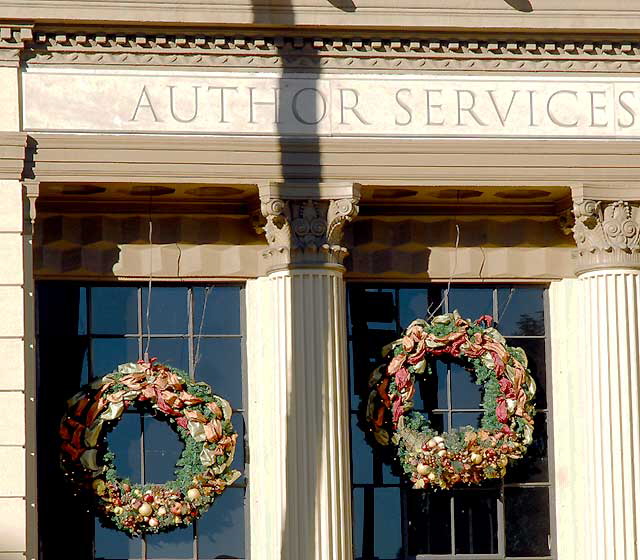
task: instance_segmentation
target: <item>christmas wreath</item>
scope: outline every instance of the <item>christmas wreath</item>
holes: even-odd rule
[[[367,420],[378,443],[384,445],[395,444],[402,468],[417,489],[431,487],[447,489],[459,483],[478,484],[484,480],[504,477],[509,461],[522,458],[532,440],[535,384],[527,368],[527,358],[523,349],[507,346],[504,337],[492,326],[493,318],[485,315],[475,322],[464,319],[456,311],[435,318],[430,322],[416,320],[406,329],[402,338],[383,348],[383,356],[388,356],[388,363],[377,368],[371,375],[369,385],[371,389],[367,406]],[[480,429],[466,427],[440,434],[431,428],[428,419],[413,410],[416,376],[429,372],[428,361],[430,357],[442,357],[460,361],[475,375],[476,383],[483,386],[483,415]]]
[[[113,372],[85,386],[67,402],[67,411],[60,424],[61,449],[61,466],[72,483],[91,498],[103,523],[132,535],[165,531],[189,524],[207,510],[217,496],[240,476],[239,472],[230,468],[234,455],[237,437],[231,422],[231,408],[227,401],[213,394],[207,383],[192,381],[184,374],[152,360],[145,362],[122,364]],[[107,448],[106,435],[115,425],[125,411],[133,406],[142,411],[150,411],[157,419],[168,420],[186,446],[177,464],[175,480],[162,484],[134,484],[118,476],[114,463],[115,455]]]

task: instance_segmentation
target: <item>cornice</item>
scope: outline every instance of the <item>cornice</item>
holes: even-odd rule
[[[345,71],[425,71],[550,72],[605,72],[628,73],[640,71],[640,41],[616,38],[611,40],[606,39],[520,38],[490,37],[454,39],[444,37],[406,36],[400,37],[348,35],[344,33],[321,37],[306,35],[289,36],[245,31],[151,33],[143,30],[104,31],[62,31],[45,29],[34,32],[34,40],[24,55],[29,65],[56,64],[94,66],[156,67],[160,66],[229,69],[280,69],[311,72],[330,69]]]
[[[0,67],[17,67],[20,63],[20,53],[28,42],[33,38],[32,29],[33,25],[9,24],[0,23]]]

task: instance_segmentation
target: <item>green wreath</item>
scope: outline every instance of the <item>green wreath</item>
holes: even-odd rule
[[[132,535],[165,531],[190,524],[207,510],[217,496],[241,475],[230,467],[234,457],[237,436],[231,423],[232,410],[228,402],[213,394],[208,384],[189,380],[185,374],[158,363],[153,359],[148,362],[121,364],[115,371],[85,386],[67,402],[67,411],[60,424],[61,448],[61,466],[69,480],[92,499],[102,523]],[[141,410],[150,410],[156,418],[169,421],[185,445],[177,464],[175,480],[162,484],[133,484],[128,480],[119,478],[114,463],[115,456],[107,447],[106,434],[133,404]]]
[[[367,405],[367,420],[378,443],[385,445],[394,444],[404,471],[410,478],[415,488],[433,487],[447,489],[457,484],[479,484],[484,480],[504,477],[509,462],[522,458],[533,439],[535,383],[527,367],[527,357],[522,349],[507,346],[504,337],[492,325],[493,318],[485,315],[475,322],[464,319],[456,311],[434,318],[430,323],[417,319],[406,330],[402,338],[385,347],[382,354],[391,360],[373,371],[369,384],[371,391]],[[483,416],[480,429],[466,427],[440,434],[431,428],[426,417],[412,410],[416,376],[429,371],[427,359],[443,355],[466,363],[476,378],[476,383],[483,386]]]

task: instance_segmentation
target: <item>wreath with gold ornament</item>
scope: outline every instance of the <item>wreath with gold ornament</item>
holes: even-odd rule
[[[382,445],[394,444],[403,470],[417,489],[430,487],[448,489],[458,484],[478,484],[485,480],[505,477],[508,463],[522,458],[532,441],[535,390],[536,385],[527,367],[527,358],[523,349],[508,346],[503,336],[493,326],[493,317],[486,315],[474,322],[463,318],[456,312],[435,317],[431,322],[416,319],[406,330],[401,338],[382,349],[384,355],[389,362],[373,370],[369,383],[371,389],[367,405],[367,420],[378,443]],[[427,418],[412,409],[417,377],[431,372],[429,360],[438,357],[457,361],[465,366],[483,388],[483,415],[480,429],[465,427],[440,434],[432,429]]]
[[[213,394],[209,385],[191,380],[185,374],[152,360],[148,362],[129,363],[118,366],[115,371],[85,386],[67,402],[67,411],[60,424],[61,449],[61,466],[71,483],[91,499],[101,520],[106,526],[121,530],[132,536],[171,530],[180,526],[187,526],[204,513],[221,493],[239,477],[240,473],[230,467],[234,457],[237,436],[231,423],[232,409],[227,401]],[[177,463],[175,479],[164,484],[135,484],[119,477],[115,467],[115,455],[107,447],[106,436],[126,411],[133,407],[141,412],[149,412],[158,419],[168,421],[184,443],[184,449]]]

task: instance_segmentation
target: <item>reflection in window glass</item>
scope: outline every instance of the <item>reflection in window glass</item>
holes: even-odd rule
[[[149,315],[149,330],[154,334],[167,334],[186,333],[188,329],[188,307],[187,302],[188,292],[184,288],[178,287],[160,287],[152,287],[151,298],[151,307]],[[141,290],[143,325],[144,331],[147,332],[146,316],[148,297],[148,290],[146,287]]]
[[[96,560],[140,560],[143,558],[142,551],[142,538],[129,538],[125,533],[111,529],[105,528],[95,519],[95,556]]]
[[[136,362],[139,358],[139,341],[135,338],[94,338],[91,345],[92,351],[92,377],[101,377],[113,371],[120,364],[130,362]]]
[[[242,365],[241,342],[238,338],[200,338],[199,343],[200,354],[195,375],[196,379],[209,383],[217,394],[224,395],[234,409],[241,407],[242,399]],[[194,352],[198,349],[198,341],[196,341]]]
[[[123,533],[103,528],[81,500],[72,497],[60,471],[44,465],[57,464],[57,426],[64,409],[64,401],[89,379],[105,375],[121,363],[140,360],[147,343],[146,313],[147,286],[100,286],[42,282],[37,289],[39,336],[38,342],[39,360],[38,383],[39,398],[38,431],[40,501],[38,509],[40,520],[41,560],[68,558],[88,560],[195,560],[199,542],[201,560],[224,558],[245,558],[245,477],[240,478],[194,526],[140,539],[130,539]],[[212,385],[214,392],[230,400],[236,412],[232,420],[239,437],[234,467],[243,472],[245,467],[242,367],[241,288],[236,286],[212,286],[201,333],[195,326],[202,314],[204,286],[153,286],[149,314],[151,321],[149,355],[191,375],[196,369],[193,357],[200,339],[202,353],[196,376]],[[174,479],[175,466],[184,445],[168,423],[152,416],[149,410],[131,408],[108,435],[109,446],[114,452],[119,475],[134,482],[164,482]],[[76,537],[71,543],[58,537],[71,526],[77,527]],[[65,504],[65,517],[57,515],[61,503]],[[58,316],[57,328],[52,318]]]
[[[477,409],[481,408],[482,396],[482,388],[475,383],[475,376],[465,367],[454,362],[451,366],[452,407],[458,409]]]
[[[453,286],[447,299],[443,286],[379,288],[354,284],[348,287],[349,355],[352,413],[351,430],[354,546],[357,560],[407,559],[436,560],[444,554],[472,558],[482,555],[499,560],[513,560],[521,558],[550,558],[550,487],[547,431],[546,375],[544,325],[545,288],[538,286]],[[405,327],[416,318],[427,316],[440,306],[437,314],[458,309],[462,316],[475,320],[482,315],[502,317],[501,332],[509,335],[508,344],[524,348],[529,358],[529,364],[539,385],[534,441],[526,458],[511,466],[505,481],[488,482],[478,487],[464,487],[449,491],[413,490],[400,473],[392,454],[370,444],[361,423],[370,372],[381,363],[380,348],[397,338]],[[430,365],[433,372],[418,382],[414,409],[427,415],[433,428],[440,432],[465,426],[480,427],[482,415],[482,389],[461,362],[433,359]],[[526,531],[536,531],[536,537],[527,541]],[[526,510],[526,514],[514,515],[516,506]]]
[[[375,490],[375,512],[374,516],[375,530],[374,537],[376,557],[385,560],[393,560],[402,558],[402,551],[403,547],[401,525],[401,501],[399,488],[379,488]]]
[[[494,306],[493,303],[493,290],[485,288],[451,288],[448,299],[448,310],[451,312],[457,309],[462,317],[476,320],[484,315],[493,315]]]
[[[170,425],[147,414],[144,418],[144,454],[145,482],[163,484],[168,481],[174,479],[174,472],[176,463],[182,452],[184,445]]]
[[[498,327],[503,336],[529,336],[544,335],[544,292],[536,287],[514,287],[509,289],[503,288],[498,290],[498,314],[496,318],[499,322]]]
[[[230,488],[217,498],[211,509],[198,523],[199,538],[198,543],[200,560],[212,560],[220,558],[241,559],[245,558],[244,548],[245,514],[244,510],[245,492],[244,488]]]
[[[113,431],[108,434],[107,439],[110,449],[115,453],[115,464],[119,474],[123,478],[128,478],[134,483],[142,483],[141,440],[141,433],[140,416],[135,413],[124,413],[115,427]]]
[[[202,325],[202,332],[210,335],[221,334],[241,334],[241,318],[240,293],[237,288],[221,286],[197,287],[193,288],[194,308],[194,334],[199,334]]]
[[[133,287],[93,287],[91,291],[91,332],[95,334],[110,334],[115,335],[138,334],[138,289]]]
[[[185,372],[189,372],[189,350],[187,338],[152,338],[149,347],[149,357],[161,357],[163,362],[172,367]],[[143,343],[146,349],[146,336]]]
[[[154,535],[150,535],[146,537],[146,556],[148,560],[165,560],[169,558],[173,560],[192,559],[194,552],[194,526],[172,530],[171,532]]]

